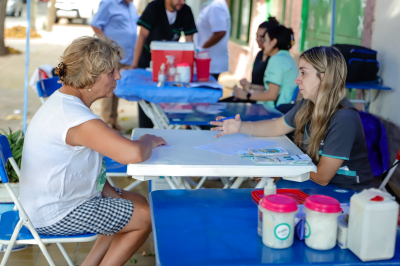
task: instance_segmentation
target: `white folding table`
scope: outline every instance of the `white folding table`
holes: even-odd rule
[[[305,165],[255,165],[247,158],[242,158],[237,155],[230,156],[193,148],[196,146],[237,138],[243,134],[226,135],[216,139],[215,136],[219,132],[209,131],[184,130],[147,129],[137,128],[132,132],[132,138],[136,139],[145,134],[150,134],[159,136],[164,138],[170,147],[159,147],[153,150],[152,156],[147,160],[141,163],[128,165],[127,174],[138,180],[145,181],[159,178],[163,175],[172,189],[186,188],[190,188],[184,177],[192,176],[215,177],[238,177],[230,188],[238,188],[246,177],[264,177],[256,187],[263,187],[269,177],[281,177],[285,179],[301,182],[309,179],[309,172],[317,172],[317,167],[311,162]],[[284,135],[279,137],[263,138],[258,138],[276,143],[273,147],[282,147],[289,152],[289,155],[299,155],[304,153]]]

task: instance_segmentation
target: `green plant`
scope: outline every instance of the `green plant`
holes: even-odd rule
[[[0,133],[0,135],[4,134],[7,138],[14,158],[19,168],[21,167],[22,149],[23,149],[24,139],[24,135],[22,130],[17,130],[19,131],[13,132],[9,127],[9,133],[5,132],[2,128],[1,130],[3,134]],[[8,162],[5,168],[6,168],[6,172],[9,178],[10,183],[15,183],[19,181],[19,179],[16,173],[9,162]]]

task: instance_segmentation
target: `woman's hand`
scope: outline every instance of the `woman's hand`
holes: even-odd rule
[[[235,87],[234,90],[234,97],[245,100],[247,99],[247,93],[249,92],[247,92],[242,89],[238,87]]]
[[[240,80],[240,85],[242,86],[243,90],[247,92],[248,94],[250,91],[250,87],[251,83],[245,79],[241,79],[243,80]]]
[[[246,80],[248,79],[243,78],[243,80],[242,78],[239,82],[241,86],[243,86],[248,83],[250,82]]]
[[[137,140],[139,140],[151,144],[152,148],[153,149],[159,146],[165,145],[167,144],[165,140],[163,138],[155,136],[155,135],[146,134],[142,136]]]
[[[234,134],[239,133],[242,123],[241,119],[239,114],[237,114],[234,119],[228,119],[221,122],[215,121],[210,122],[210,124],[215,126],[217,127],[211,128],[211,131],[219,131],[223,130],[221,132],[215,136],[217,138],[224,135]],[[216,118],[216,120],[220,120],[222,119],[226,117],[224,117],[220,116]]]

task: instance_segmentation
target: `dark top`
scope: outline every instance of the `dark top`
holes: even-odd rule
[[[350,102],[345,98],[340,104],[344,107],[334,113],[329,123],[328,129],[325,137],[321,143],[319,150],[320,155],[344,160],[343,164],[334,177],[331,179],[330,183],[346,189],[359,190],[372,187],[372,182],[373,176],[368,159],[368,152],[362,123],[358,111],[356,111]],[[297,112],[306,101],[303,99],[292,108],[284,117],[285,123],[289,126],[295,128],[294,119]],[[307,141],[310,134],[309,124],[307,123],[303,137],[303,145],[302,149],[304,153],[307,148]]]
[[[143,68],[149,67],[151,59],[150,43],[153,41],[160,41],[164,40],[169,41],[178,41],[183,30],[185,35],[191,35],[197,32],[195,21],[190,7],[185,4],[177,13],[175,22],[171,25],[169,24],[164,0],[156,0],[149,3],[143,12],[137,24],[151,31],[144,43],[144,48],[140,57],[138,67]]]
[[[254,62],[252,73],[252,79],[251,83],[254,84],[264,86],[264,74],[270,57],[266,57],[268,58],[264,61],[262,61],[263,56],[263,52],[261,49],[257,55]]]

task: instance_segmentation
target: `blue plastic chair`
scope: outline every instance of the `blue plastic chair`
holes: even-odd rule
[[[297,98],[299,91],[299,87],[296,87],[295,91],[294,92],[291,100],[290,103],[282,104],[276,107],[277,110],[284,114],[285,114],[292,109],[295,104],[295,102]]]
[[[37,91],[39,96],[42,103],[43,105],[46,97],[47,98],[57,90],[62,87],[62,83],[60,83],[60,81],[58,77],[51,77],[53,78],[43,79],[38,81],[37,84]]]
[[[7,161],[11,163],[18,176],[20,175],[19,169],[13,158],[7,137],[3,135],[0,138],[0,176],[2,181],[16,206],[17,211],[8,211],[0,215],[0,251],[3,245],[8,245],[1,262],[0,266],[5,266],[14,245],[29,244],[34,244],[38,245],[50,265],[55,265],[44,244],[51,243],[56,243],[67,262],[69,266],[74,266],[74,265],[61,243],[89,242],[96,240],[98,236],[96,233],[70,236],[61,236],[39,235],[30,220],[10,185],[8,177],[5,168]]]
[[[38,94],[43,105],[46,99],[50,96],[57,90],[63,86],[58,77],[51,77],[53,78],[44,79],[37,82]],[[119,163],[105,156],[106,168],[106,174],[108,182],[113,186],[115,186],[113,182],[110,177],[113,176],[127,176],[127,166]],[[141,183],[141,181],[135,181],[123,190],[130,190],[132,189]]]

